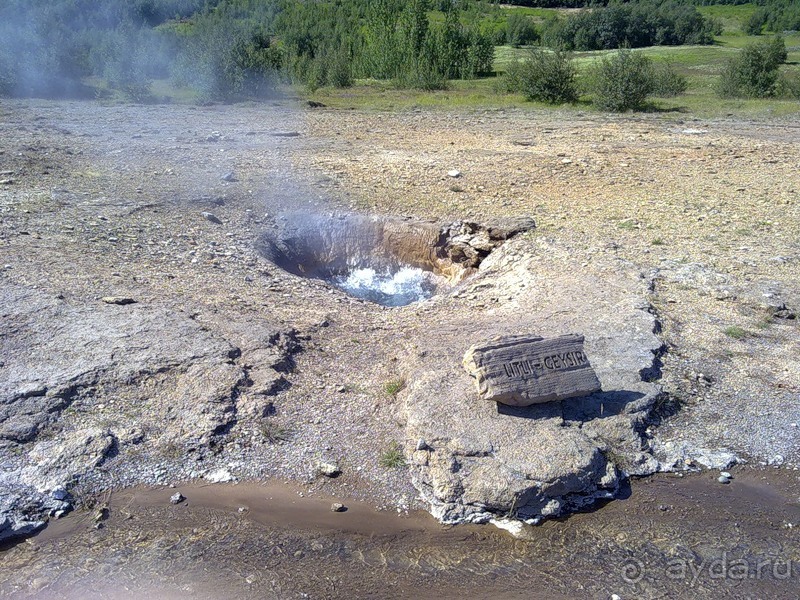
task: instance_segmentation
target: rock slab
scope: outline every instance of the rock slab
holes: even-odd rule
[[[575,333],[551,338],[546,338],[526,335],[498,337],[488,342],[474,345],[464,354],[463,365],[466,371],[476,379],[479,394],[483,399],[513,406],[524,406],[585,396],[601,390],[601,386],[584,350],[584,337]]]

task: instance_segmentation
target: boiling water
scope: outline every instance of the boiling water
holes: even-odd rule
[[[402,267],[398,270],[380,273],[371,268],[363,268],[355,269],[344,275],[335,277],[330,281],[338,287],[352,296],[390,307],[403,306],[429,298],[436,292],[438,278],[432,273],[418,268]]]

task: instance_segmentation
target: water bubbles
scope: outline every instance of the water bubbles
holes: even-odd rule
[[[346,274],[333,277],[330,281],[337,287],[355,297],[386,306],[395,307],[403,306],[429,298],[434,295],[441,278],[430,272],[417,268],[402,266],[397,269],[380,272],[368,267],[354,269]]]

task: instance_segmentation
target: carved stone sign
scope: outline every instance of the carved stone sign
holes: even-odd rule
[[[583,349],[584,336],[571,334],[553,338],[546,338],[530,336],[510,336],[500,337],[485,343],[473,345],[465,354],[463,364],[468,373],[476,378],[480,397],[512,406],[524,406],[588,395],[602,389]]]

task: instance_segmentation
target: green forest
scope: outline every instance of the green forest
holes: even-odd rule
[[[625,69],[611,69],[609,61],[645,70],[647,94],[673,95],[682,93],[688,85],[680,70],[629,51],[640,47],[714,46],[726,29],[725,16],[736,16],[736,35],[752,38],[752,44],[719,68],[720,76],[730,79],[717,85],[719,95],[768,96],[793,95],[798,83],[778,76],[787,54],[782,37],[770,42],[760,40],[800,29],[800,3],[789,0],[728,1],[662,0],[591,2],[584,0],[521,0],[501,4],[486,0],[5,0],[0,8],[0,95],[16,97],[106,97],[138,102],[183,98],[201,102],[269,98],[282,86],[293,85],[311,92],[320,88],[344,89],[363,81],[384,81],[399,89],[430,91],[447,89],[453,82],[502,79],[492,86],[496,93],[522,93],[527,99],[554,103],[576,101],[586,90],[603,90],[604,77],[626,77]],[[576,53],[618,51],[605,57],[585,73],[574,64]],[[504,47],[516,53],[512,61],[498,61]],[[559,89],[555,94],[546,89],[549,84]]]

